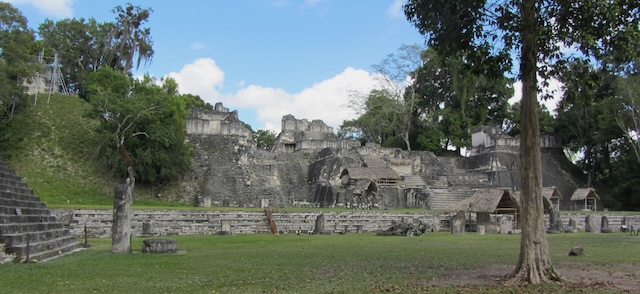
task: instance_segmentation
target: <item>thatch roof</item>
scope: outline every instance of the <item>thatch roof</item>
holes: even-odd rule
[[[542,190],[543,197],[550,200],[550,199],[555,198],[561,199],[562,197],[562,196],[559,190],[554,186],[550,187],[543,187],[543,192]]]
[[[356,194],[362,194],[366,191],[368,191],[377,192],[378,190],[377,186],[374,181],[370,180],[363,179],[357,181],[356,186],[353,191]]]
[[[551,200],[552,198],[556,198],[561,199],[561,195],[559,190],[554,186],[550,187],[543,187],[542,193],[543,199],[543,204],[544,212],[546,213],[550,213],[553,208],[553,204]],[[521,206],[520,203],[521,192],[519,191],[514,191],[516,192],[512,192],[519,206]]]
[[[571,197],[570,201],[583,200],[587,198],[594,198],[600,200],[600,199],[596,192],[594,188],[578,188],[580,189],[576,189],[576,190]]]
[[[559,190],[554,186],[550,187],[543,187],[542,194],[543,198],[544,196],[544,201],[550,202],[552,198],[558,198],[558,199],[562,198]],[[520,197],[521,191],[513,191],[515,192],[511,192],[518,201],[520,201]]]
[[[381,179],[385,179],[400,180],[400,177],[397,172],[390,168],[370,168],[356,167],[354,168],[348,168],[344,169],[341,173],[340,178],[344,177],[345,175],[349,175],[350,179],[356,180],[363,179],[377,180]]]
[[[450,207],[449,211],[459,211],[482,212],[493,213],[498,207],[506,207],[519,209],[519,205],[518,202],[511,192],[507,189],[482,189],[476,191],[472,196],[455,204]]]

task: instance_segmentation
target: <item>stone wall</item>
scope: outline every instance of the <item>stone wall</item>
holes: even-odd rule
[[[242,121],[238,119],[237,111],[230,111],[220,103],[217,103],[214,110],[208,111],[194,109],[187,120],[186,131],[188,135],[218,135],[237,136],[243,138],[245,141],[251,139],[251,132]]]
[[[150,236],[183,235],[218,234],[225,227],[230,227],[232,234],[242,234],[271,233],[265,214],[261,211],[227,211],[193,210],[189,211],[175,210],[133,210],[132,233],[133,237]],[[330,233],[349,232],[354,234],[359,227],[364,232],[378,232],[391,226],[392,221],[405,221],[417,225],[419,221],[425,223],[430,230],[444,231],[448,230],[448,221],[453,214],[435,212],[413,213],[404,213],[377,211],[354,211],[352,212],[323,212],[326,222],[325,226]],[[112,210],[64,209],[50,209],[54,214],[65,221],[65,225],[78,236],[83,236],[85,225],[89,237],[107,238],[111,235]],[[273,215],[280,233],[292,233],[298,230],[306,231],[313,230],[316,218],[321,212],[274,212]],[[635,227],[640,226],[640,214],[631,215],[611,214],[595,214],[591,216],[599,219],[604,215],[608,216],[610,226],[615,231],[619,231],[622,218],[626,216]],[[574,219],[579,230],[584,231],[586,214],[562,214],[561,218],[564,225],[568,224],[570,218]],[[494,215],[492,221],[497,222]],[[472,220],[476,216],[472,214]]]
[[[206,136],[188,135],[189,141],[197,146],[191,173],[183,181],[190,181],[195,188],[195,197],[202,206],[260,207],[262,199],[269,199],[271,203],[281,206],[291,206],[294,201],[306,201],[308,193],[307,176],[308,167],[314,156],[304,153],[280,153],[254,149],[235,137],[227,136]]]

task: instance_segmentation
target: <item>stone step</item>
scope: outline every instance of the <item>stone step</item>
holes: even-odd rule
[[[45,208],[45,204],[41,202],[39,202],[28,200],[24,200],[16,199],[4,198],[7,196],[3,195],[0,195],[0,206],[18,208]]]
[[[40,200],[26,184],[22,182],[21,178],[3,162],[0,161],[0,242],[4,243],[7,253],[14,253],[18,255],[18,261],[26,257],[29,250],[29,260],[45,260],[57,257],[69,252],[75,252],[81,248],[81,244],[75,241],[75,236],[59,222],[56,216],[51,213]]]
[[[9,234],[3,234],[0,238],[8,247],[26,244],[28,239],[30,243],[41,242],[52,239],[71,236],[71,232],[66,229],[57,229],[53,230],[44,231],[36,232],[21,233]]]
[[[18,179],[19,180],[4,177],[0,176],[0,185],[15,186],[13,187],[27,188],[27,185]]]
[[[0,183],[0,191],[13,193],[29,195],[33,195],[33,191],[32,190],[25,187],[18,187],[11,185],[4,184]]]
[[[10,214],[0,214],[0,223],[4,224],[17,223],[43,223],[58,222],[56,216],[52,215],[28,215],[20,214],[22,215]]]
[[[41,215],[43,216],[48,215],[52,215],[50,210],[45,208],[30,208],[24,207],[20,208],[12,207],[0,206],[0,214],[16,215],[17,214],[16,210],[19,210],[21,215]]]
[[[36,260],[39,262],[45,262],[64,255],[82,250],[82,245],[80,242],[76,242],[74,237],[65,237],[63,238],[57,239],[50,242],[46,242],[38,243],[35,247],[34,244],[30,244],[29,260],[32,261]],[[10,253],[14,253],[18,255],[18,260],[26,259],[26,245],[18,247],[13,247],[8,250]]]
[[[0,191],[0,198],[9,199],[21,200],[35,202],[41,202],[40,198],[32,194],[28,194],[18,193],[14,192]]]
[[[16,175],[16,172],[12,169],[5,165],[4,166],[0,165],[0,175],[4,174],[11,175]],[[2,164],[4,164],[3,162]]]
[[[63,229],[62,223],[58,222],[53,222],[51,223],[20,223],[4,224],[0,224],[0,236],[7,234],[11,234],[31,232],[46,231],[50,230]]]
[[[22,181],[22,178],[19,176],[15,174],[7,173],[0,171],[0,178],[1,178],[9,180],[18,181]]]
[[[76,242],[76,237],[69,235],[37,242],[33,242],[28,244],[28,247],[26,243],[22,244],[16,244],[12,246],[7,248],[8,253],[16,254],[20,257],[25,257],[27,252],[27,247],[31,256],[39,253],[51,250],[62,247],[68,244]]]

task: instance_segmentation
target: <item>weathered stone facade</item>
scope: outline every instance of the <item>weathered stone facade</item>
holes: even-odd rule
[[[191,174],[184,179],[186,189],[183,194],[192,197],[197,206],[221,206],[260,207],[267,204],[281,206],[345,207],[365,209],[388,209],[410,207],[434,209],[446,209],[455,202],[468,198],[479,188],[502,188],[517,189],[519,185],[519,139],[511,137],[492,127],[480,127],[473,130],[471,156],[458,158],[438,157],[431,152],[402,150],[371,145],[361,146],[360,141],[338,140],[332,129],[320,120],[300,120],[289,114],[282,118],[282,131],[277,137],[273,151],[257,150],[248,128],[238,119],[235,111],[230,112],[219,103],[213,112],[194,112],[187,123],[188,140],[197,147]],[[567,161],[554,137],[543,136],[543,186],[556,186],[561,194],[559,206],[564,210],[570,209],[570,196],[578,186],[572,178],[560,168],[560,161]],[[383,170],[385,174],[395,173],[393,179],[380,176]],[[343,178],[350,170],[359,175]]]
[[[300,120],[289,114],[282,117],[282,130],[275,140],[274,151],[294,152],[303,151],[315,151],[327,148],[347,148],[361,145],[359,141],[349,140],[339,140],[333,131],[333,128],[328,126],[321,120],[313,120],[310,122],[304,118]]]
[[[194,135],[214,136],[218,135],[235,137],[244,144],[250,144],[251,138],[252,137],[251,132],[242,121],[238,119],[237,111],[232,111],[230,112],[228,108],[224,107],[222,103],[216,103],[213,111],[193,110],[188,119],[186,127],[187,134]]]

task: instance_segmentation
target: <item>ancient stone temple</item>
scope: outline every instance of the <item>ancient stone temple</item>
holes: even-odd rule
[[[494,127],[478,127],[473,130],[470,157],[439,157],[427,151],[406,151],[395,148],[384,148],[351,140],[339,140],[330,127],[320,120],[297,119],[292,115],[285,115],[282,120],[282,131],[278,136],[272,151],[258,150],[249,130],[237,117],[237,112],[229,110],[218,103],[212,112],[193,112],[187,123],[188,140],[197,147],[191,173],[181,182],[181,193],[200,206],[228,206],[259,207],[264,203],[280,206],[350,207],[357,209],[388,209],[408,207],[435,209],[446,209],[455,203],[468,198],[479,188],[500,188],[515,191],[519,186],[519,138],[511,137]],[[573,207],[569,197],[578,186],[570,176],[560,168],[561,161],[568,161],[554,137],[542,136],[543,185],[547,187],[556,186],[560,196],[554,204],[564,211]]]
[[[327,126],[322,120],[313,120],[310,122],[305,119],[298,120],[294,116],[289,114],[282,117],[282,130],[275,140],[274,151],[280,151],[291,152],[320,150],[326,148],[339,148],[349,146],[359,146],[361,142],[350,140],[346,141],[338,139],[334,132],[332,127]]]
[[[187,134],[194,135],[214,135],[232,136],[236,137],[240,140],[246,142],[251,139],[251,132],[242,121],[238,119],[237,111],[231,111],[220,103],[216,103],[213,111],[193,110],[188,119],[186,128]]]

